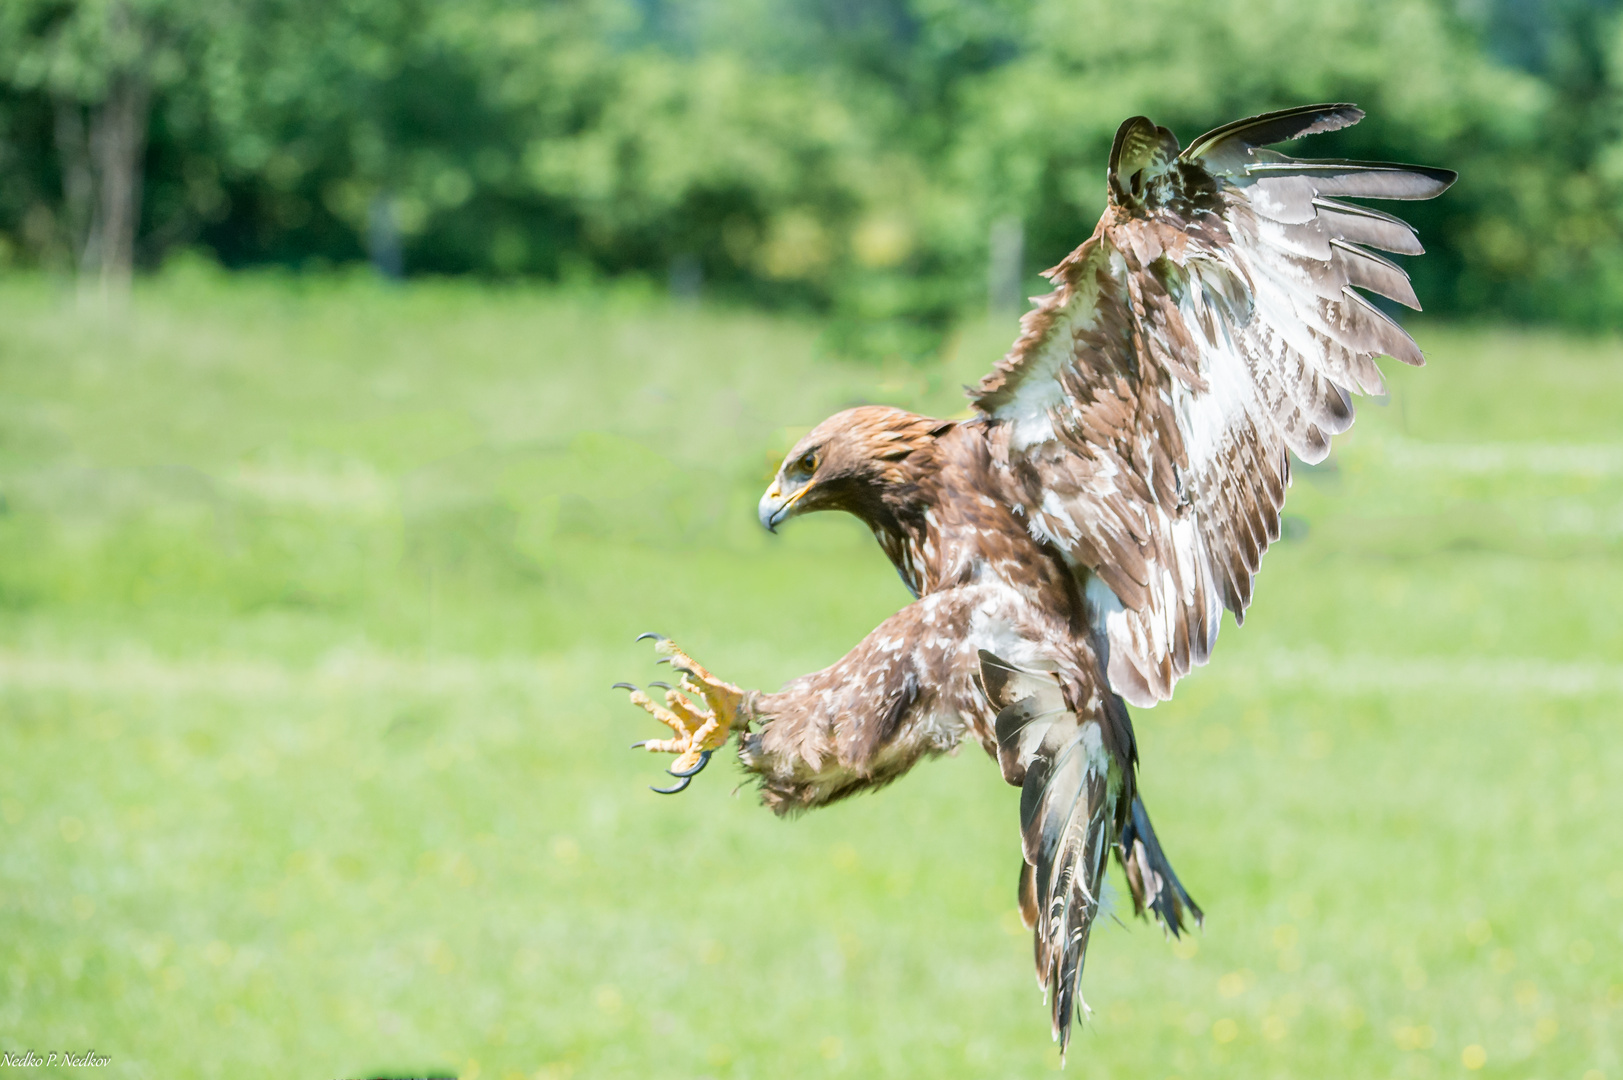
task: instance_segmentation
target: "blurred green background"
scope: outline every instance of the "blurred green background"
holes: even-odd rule
[[[1096,932],[1083,989],[1095,1012],[1071,1046],[1072,1074],[1149,1077],[1623,1080],[1623,434],[1623,279],[1623,24],[1615,3],[1386,0],[1357,5],[803,0],[729,3],[11,0],[0,4],[0,1051],[97,1051],[112,1076],[811,1077],[1006,1077],[1059,1070],[1014,902],[1017,795],[978,750],[926,765],[894,788],[789,822],[773,819],[720,761],[678,799],[649,794],[660,763],[624,746],[658,732],[608,684],[656,676],[641,630],[667,632],[725,678],[765,689],[831,661],[908,598],[870,536],[852,519],[810,517],[771,538],[753,508],[782,451],[832,410],[871,400],[949,416],[1014,335],[1010,297],[1092,228],[1115,124],[1141,110],[1189,137],[1245,112],[1323,98],[1360,101],[1371,120],[1304,152],[1420,160],[1465,174],[1443,200],[1406,207],[1432,253],[1409,263],[1430,313],[1410,323],[1431,364],[1402,370],[1324,466],[1301,469],[1250,616],[1166,705],[1137,712],[1146,799],[1174,864],[1209,915],[1205,931],[1175,944],[1123,912]]]
[[[1597,328],[1623,319],[1623,13],[1619,0],[1143,0],[1129,4],[1100,0],[8,0],[0,6],[0,263],[114,275],[192,250],[232,267],[269,263],[310,270],[370,259],[385,271],[577,282],[640,275],[660,284],[823,317],[822,341],[843,354],[929,356],[967,310],[983,306],[995,225],[1020,229],[1024,289],[1090,231],[1103,205],[1103,164],[1117,124],[1142,111],[1184,138],[1248,113],[1314,101],[1357,101],[1374,120],[1318,140],[1306,153],[1443,164],[1463,175],[1447,199],[1409,208],[1431,252],[1412,269],[1428,309]]]

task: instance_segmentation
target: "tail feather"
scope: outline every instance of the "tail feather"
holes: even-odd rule
[[[1064,1060],[1074,1020],[1088,1011],[1079,989],[1091,930],[1099,911],[1105,873],[1112,849],[1126,870],[1138,915],[1153,912],[1175,936],[1183,931],[1190,916],[1198,925],[1203,915],[1168,864],[1136,790],[1131,725],[1120,699],[1111,697],[1104,715],[1079,713],[1070,705],[1065,687],[1055,673],[1022,669],[981,649],[979,685],[998,710],[994,724],[998,759],[1006,782],[1021,787],[1020,810],[1023,857],[1018,888],[1020,918],[1032,930],[1037,980],[1051,1009],[1052,1030]],[[1113,717],[1121,733],[1112,738],[1107,728]]]
[[[981,684],[990,701],[1000,708],[995,721],[998,757],[1006,780],[1021,787],[1020,809],[1023,863],[1019,888],[1021,919],[1033,929],[1035,972],[1051,1009],[1052,1031],[1064,1057],[1075,1016],[1087,1011],[1079,989],[1091,928],[1097,914],[1105,869],[1117,838],[1127,825],[1123,790],[1129,783],[1131,760],[1118,760],[1108,746],[1100,718],[1078,714],[1068,703],[1063,685],[1052,672],[1024,670],[984,650],[979,653]]]
[[[1186,912],[1197,927],[1203,924],[1203,911],[1186,891],[1162,850],[1141,798],[1135,794],[1116,853],[1125,871],[1137,916],[1148,917],[1145,912],[1151,912],[1175,938],[1189,928],[1185,920]]]

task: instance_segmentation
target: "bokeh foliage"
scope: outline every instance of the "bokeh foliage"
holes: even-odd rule
[[[878,354],[927,352],[957,315],[983,300],[989,224],[1010,215],[1026,223],[1028,273],[1053,262],[1090,230],[1103,201],[1102,164],[1116,124],[1142,111],[1189,137],[1242,113],[1312,100],[1357,100],[1373,119],[1306,151],[1447,164],[1464,177],[1446,200],[1414,211],[1432,253],[1416,269],[1418,291],[1431,309],[1599,326],[1623,317],[1623,26],[1614,0],[1377,0],[1356,4],[1186,0],[730,0],[14,0],[0,21],[0,252],[14,262],[64,263],[65,206],[52,131],[52,97],[92,98],[111,52],[90,47],[105,8],[151,24],[154,102],[140,255],[150,265],[177,247],[200,246],[228,265],[340,263],[364,258],[376,208],[386,206],[403,234],[408,271],[559,278],[697,269],[710,289],[748,301],[832,311],[837,344]]]

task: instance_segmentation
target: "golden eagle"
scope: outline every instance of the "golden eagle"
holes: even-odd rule
[[[1224,607],[1242,620],[1262,554],[1276,538],[1293,455],[1315,464],[1353,420],[1352,393],[1385,393],[1375,356],[1422,364],[1417,344],[1358,289],[1418,308],[1406,273],[1370,248],[1416,256],[1422,249],[1405,221],[1342,199],[1428,199],[1448,188],[1455,173],[1401,164],[1289,158],[1265,146],[1358,123],[1364,113],[1345,103],[1276,111],[1214,129],[1183,150],[1170,131],[1138,116],[1120,126],[1108,161],[1108,206],[1093,235],[1049,272],[1054,288],[1022,320],[1019,340],[973,391],[971,420],[937,420],[886,407],[855,407],[825,420],[791,450],[758,507],[766,529],[807,511],[844,510],[866,522],[916,598],[831,667],[795,679],[775,694],[725,684],[660,635],[656,647],[683,677],[659,702],[627,683],[633,702],[673,729],[674,737],[637,745],[679,755],[670,767],[679,791],[735,731],[742,765],[778,814],[820,806],[895,779],[921,759],[977,739],[1021,792],[1020,914],[1035,933],[1036,968],[1063,1054],[1080,1000],[1078,983],[1109,853],[1122,862],[1137,913],[1153,912],[1173,935],[1202,917],[1163,855],[1135,786],[1136,743],[1126,704],[1153,706],[1212,651]]]

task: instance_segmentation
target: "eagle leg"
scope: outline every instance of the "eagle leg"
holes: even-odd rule
[[[628,690],[631,702],[671,729],[675,737],[633,744],[652,752],[678,754],[667,771],[681,782],[669,788],[653,788],[657,793],[672,794],[682,791],[707,764],[713,752],[725,744],[734,729],[747,725],[742,718],[743,690],[715,677],[660,634],[644,634],[637,639],[653,638],[661,658],[684,676],[677,688],[661,682],[650,684],[666,690],[662,705],[631,683],[616,683],[613,688]]]

